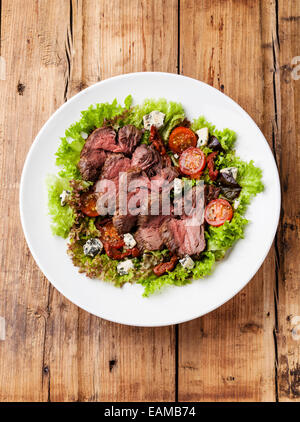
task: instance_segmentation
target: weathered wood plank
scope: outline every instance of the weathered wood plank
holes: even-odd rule
[[[0,80],[1,107],[0,112],[0,142],[1,148],[0,173],[1,177],[0,200],[0,213],[1,217],[0,234],[1,261],[0,272],[0,315],[6,319],[6,340],[0,342],[0,401],[42,401],[48,399],[48,387],[45,383],[43,375],[45,330],[48,313],[48,283],[36,266],[26,245],[19,220],[18,199],[19,182],[25,157],[33,140],[41,126],[64,100],[64,90],[65,82],[64,71],[66,67],[64,52],[65,33],[64,4],[56,2],[10,1],[3,0],[1,14],[1,56],[6,60],[6,80]]]
[[[0,344],[0,399],[29,401],[120,400],[173,400],[175,384],[174,328],[140,329],[122,326],[103,321],[78,309],[51,287],[37,268],[25,244],[18,219],[17,199],[20,175],[26,153],[37,131],[54,110],[66,100],[86,86],[117,73],[144,70],[176,71],[177,57],[177,1],[168,2],[168,17],[163,13],[157,17],[150,3],[135,1],[109,1],[36,2],[2,1],[1,55],[5,57],[8,69],[7,80],[0,82],[2,104],[7,104],[1,111],[1,215],[8,224],[1,226],[1,244],[2,252],[0,314],[6,318],[6,340]],[[162,10],[167,10],[162,0],[155,6]],[[8,219],[6,203],[17,205],[10,208]]]
[[[277,95],[277,108],[281,118],[278,122],[278,135],[276,139],[276,143],[282,187],[282,217],[277,239],[278,273],[278,331],[277,335],[278,345],[278,393],[280,401],[300,401],[300,291],[299,280],[300,264],[299,257],[300,237],[299,233],[300,221],[300,189],[299,185],[300,169],[299,163],[300,157],[300,60],[299,53],[300,15],[300,2],[295,0],[287,1],[280,0],[277,6],[277,31],[279,43],[276,47],[275,56],[277,63],[277,75],[276,79]],[[298,70],[292,68],[298,63]],[[293,57],[299,57],[293,62]]]
[[[174,328],[146,329],[126,327],[104,321],[78,309],[51,287],[36,266],[25,243],[18,218],[18,195],[19,181],[25,156],[38,130],[56,108],[81,89],[109,76],[130,71],[157,70],[176,72],[177,60],[177,1],[155,1],[155,9],[152,2],[130,0],[99,1],[94,0],[22,2],[2,0],[0,56],[6,60],[7,73],[5,82],[0,79],[0,107],[0,214],[4,224],[0,225],[0,316],[6,319],[6,341],[0,341],[0,401],[93,400],[172,400],[175,396]],[[180,72],[201,79],[222,90],[241,104],[258,123],[275,151],[280,170],[283,190],[283,216],[276,242],[277,268],[278,276],[276,284],[273,249],[259,273],[239,295],[220,309],[203,318],[179,327],[179,400],[276,400],[299,400],[299,343],[297,335],[300,313],[297,251],[299,247],[299,133],[299,99],[300,81],[292,79],[292,58],[298,55],[300,6],[298,0],[258,2],[181,0]],[[277,368],[278,388],[274,382]]]
[[[275,372],[275,350],[273,338],[275,315],[273,292],[275,281],[274,251],[271,251],[263,266],[248,286],[230,302],[203,318],[181,325],[179,331],[179,400],[222,401],[253,401],[276,400]],[[262,129],[271,145],[272,137],[272,124],[274,117],[272,83],[272,56],[265,52],[263,44],[272,44],[271,20],[274,13],[272,3],[265,2],[261,11],[260,2],[232,1],[225,2],[211,1],[182,0],[180,10],[180,72],[202,80],[223,91],[244,107]],[[271,111],[271,115],[266,114]]]
[[[46,338],[46,354],[48,358],[50,374],[50,400],[111,401],[173,400],[175,396],[175,345],[174,329],[170,327],[153,329],[134,328],[111,323],[95,317],[81,310],[77,310],[55,290],[50,302],[51,311],[48,320]],[[83,88],[108,77],[118,74],[136,71],[151,70],[176,71],[177,59],[177,1],[156,1],[154,10],[151,2],[129,1],[90,1],[72,1],[73,24],[69,29],[69,43],[70,70],[68,74],[66,97],[69,98]]]

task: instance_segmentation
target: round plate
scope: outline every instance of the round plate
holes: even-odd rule
[[[179,323],[199,317],[215,309],[238,293],[251,279],[262,264],[271,246],[277,227],[280,208],[280,184],[277,170],[272,153],[263,135],[255,123],[243,109],[227,96],[206,84],[190,78],[173,74],[154,72],[121,75],[98,83],[82,91],[58,109],[42,128],[29,151],[22,174],[20,193],[20,211],[23,228],[28,245],[37,264],[48,279],[61,293],[78,306],[93,314],[108,320],[124,324],[140,326],[161,326]],[[66,252],[66,241],[51,234],[49,217],[47,213],[47,192],[44,180],[48,174],[57,173],[54,155],[66,128],[80,118],[80,112],[94,103],[112,101],[115,97],[121,103],[129,93],[133,96],[134,104],[140,103],[147,97],[158,98],[162,97],[182,103],[189,119],[203,115],[219,129],[227,127],[236,131],[238,138],[236,146],[238,155],[247,161],[254,160],[255,164],[263,169],[264,192],[256,196],[248,209],[246,217],[251,221],[246,230],[244,239],[238,241],[227,258],[217,264],[212,275],[182,287],[166,287],[163,291],[148,298],[142,298],[143,286],[127,284],[120,289],[107,282],[92,280],[79,273],[72,263]]]

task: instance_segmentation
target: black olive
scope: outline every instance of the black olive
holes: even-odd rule
[[[214,151],[222,151],[223,149],[219,141],[216,136],[211,135],[208,142],[207,147]]]
[[[234,188],[241,188],[240,186],[234,178],[231,173],[221,172],[220,171],[220,175],[218,179],[218,184],[221,185]]]
[[[241,187],[231,187],[221,186],[221,192],[224,197],[229,200],[232,201],[238,197],[240,193],[241,189]]]

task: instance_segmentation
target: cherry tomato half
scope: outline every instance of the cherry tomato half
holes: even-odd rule
[[[97,197],[94,193],[84,193],[81,198],[82,202],[81,211],[86,215],[90,217],[97,217],[99,214],[96,209]]]
[[[180,170],[183,174],[188,175],[194,178],[199,177],[206,164],[206,159],[205,155],[201,149],[195,147],[191,147],[183,151],[179,159],[179,164]]]
[[[230,221],[232,218],[233,214],[233,210],[229,202],[226,200],[220,198],[209,202],[210,203],[206,206],[205,213],[205,219],[207,222],[209,224],[216,227],[223,225],[226,221]]]
[[[197,143],[197,138],[194,132],[190,129],[186,127],[176,127],[172,132],[170,135],[169,140],[169,148],[175,153],[181,154],[183,151],[190,147],[195,147]]]

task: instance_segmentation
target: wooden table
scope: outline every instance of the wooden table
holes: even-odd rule
[[[1,31],[0,52],[3,78],[3,63],[6,62],[6,79],[0,81],[0,172],[1,177],[0,208],[1,221],[0,230],[1,263],[0,268],[0,317],[5,318],[6,332],[5,340],[0,340],[0,401],[295,401],[300,400],[300,371],[299,204],[300,79],[300,56],[300,29],[300,0],[243,1],[205,0],[1,0],[0,5]],[[221,308],[199,319],[177,326],[158,328],[135,328],[111,323],[91,315],[72,304],[52,287],[36,265],[25,242],[20,223],[18,205],[19,182],[25,157],[39,129],[59,106],[84,88],[111,76],[134,71],[163,71],[183,74],[202,80],[227,94],[241,105],[259,125],[271,146],[277,162],[282,182],[282,214],[278,233],[273,246],[262,267],[246,288]]]

